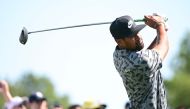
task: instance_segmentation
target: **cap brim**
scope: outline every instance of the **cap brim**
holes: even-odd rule
[[[36,98],[34,99],[30,99],[29,102],[36,102],[47,101],[47,99],[45,98]]]
[[[46,101],[46,98],[39,98],[38,101]]]
[[[145,24],[140,24],[142,25],[136,25],[136,27],[135,27],[132,35],[136,34],[146,26]]]

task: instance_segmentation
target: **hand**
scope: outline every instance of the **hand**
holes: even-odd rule
[[[143,16],[145,17],[145,24],[146,24],[152,28],[156,29],[160,26],[164,26],[164,27],[166,30],[165,26],[165,22],[163,17],[158,15],[147,15]]]

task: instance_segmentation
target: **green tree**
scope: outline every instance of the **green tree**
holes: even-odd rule
[[[167,85],[168,93],[168,98],[169,104],[172,108],[173,109],[178,106],[182,105],[190,107],[189,96],[190,98],[190,92],[189,94],[190,90],[190,75],[185,73],[177,73],[171,81],[165,81],[166,87]]]
[[[55,88],[54,87],[52,83],[48,77],[43,76],[37,76],[32,72],[26,72],[16,81],[12,82],[8,81],[9,85],[10,85],[10,89],[13,96],[15,95],[22,96],[28,96],[32,93],[37,92],[35,91],[40,91],[47,97],[49,106],[52,106],[54,102],[58,102],[65,107],[65,108],[69,106],[69,97],[65,95],[60,95],[56,94]],[[1,103],[0,105],[3,105],[1,99],[0,103]]]
[[[182,105],[190,107],[189,97],[190,97],[190,62],[190,32],[187,32],[184,38],[181,43],[179,48],[179,52],[177,54],[171,62],[172,67],[174,72],[174,77],[170,80],[165,81],[166,86],[168,94],[168,98],[169,104],[172,108],[174,108],[178,106]]]
[[[179,73],[177,72],[182,73],[180,72],[185,73],[190,73],[190,31],[188,31],[185,35],[185,36],[181,43],[179,48],[179,52],[177,54],[171,62],[172,67],[174,71],[174,73]]]

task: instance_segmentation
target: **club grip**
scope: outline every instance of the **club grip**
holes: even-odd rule
[[[134,22],[145,22],[145,19],[135,19]],[[163,18],[165,23],[166,22],[168,21],[168,18],[166,17]]]

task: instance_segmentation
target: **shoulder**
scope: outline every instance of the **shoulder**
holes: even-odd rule
[[[159,55],[156,51],[148,49],[144,50],[142,50],[138,52],[137,53],[137,54],[139,58],[140,59],[146,61],[147,59],[147,61],[151,59],[152,60],[156,59],[161,60],[160,56]]]
[[[149,68],[155,68],[153,67],[161,68],[162,64],[162,61],[159,55],[156,51],[148,49],[144,50],[137,52],[138,58],[136,58],[136,62],[135,60],[137,66],[139,66],[144,67],[142,66]]]

